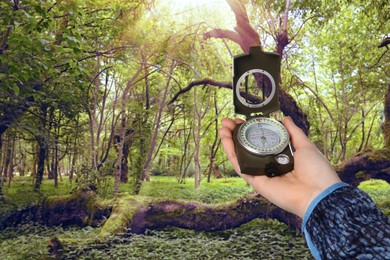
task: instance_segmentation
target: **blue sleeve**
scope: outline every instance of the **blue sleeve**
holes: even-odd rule
[[[360,190],[347,184],[341,182],[333,185],[323,192],[313,200],[305,214],[302,225],[302,229],[311,252],[316,259],[390,259],[390,219],[384,215],[367,194]]]

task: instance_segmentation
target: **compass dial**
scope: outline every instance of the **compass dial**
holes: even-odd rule
[[[238,140],[243,147],[250,152],[259,155],[266,155],[277,154],[281,152],[285,149],[289,142],[289,136],[287,131],[285,127],[279,122],[275,120],[269,118],[263,117],[258,117],[250,119],[241,125],[238,131]]]

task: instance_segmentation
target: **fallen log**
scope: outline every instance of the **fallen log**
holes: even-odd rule
[[[381,179],[386,181],[390,183],[390,149],[383,149],[381,150],[368,150],[358,154],[352,157],[346,161],[343,165],[336,167],[336,171],[337,171],[342,181],[354,186],[358,186],[361,182],[370,179]]]
[[[287,224],[292,229],[300,229],[301,222],[299,218],[276,207],[260,196],[255,194],[251,194],[236,201],[221,204],[211,205],[188,201],[180,200],[161,200],[137,196],[121,195],[113,205],[111,215],[102,228],[99,237],[102,239],[116,233],[121,233],[128,229],[131,233],[141,234],[149,229],[157,229],[171,227],[175,227],[195,230],[200,231],[214,231],[225,230],[237,227],[256,218],[275,219]]]

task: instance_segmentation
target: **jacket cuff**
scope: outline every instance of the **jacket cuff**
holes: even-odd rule
[[[310,236],[306,230],[306,225],[313,211],[321,200],[322,200],[326,197],[333,192],[338,189],[349,185],[343,182],[338,182],[329,187],[317,196],[310,204],[308,208],[305,213],[302,224],[302,231],[304,234],[309,248],[312,254],[316,259],[320,259],[320,255],[317,249],[312,242]]]

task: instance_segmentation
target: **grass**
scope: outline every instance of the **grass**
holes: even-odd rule
[[[43,198],[51,196],[65,195],[69,194],[72,189],[69,182],[65,181],[59,182],[58,188],[54,187],[54,180],[47,180],[43,181],[41,188],[39,191],[34,190],[32,181],[31,177],[24,177],[14,177],[9,188],[6,184],[3,187],[3,192],[5,196],[7,203],[17,208],[21,208],[29,205],[39,203]],[[0,203],[0,213],[2,212]]]
[[[175,178],[169,177],[157,176],[152,178],[152,181],[144,183],[141,190],[140,195],[159,198],[174,199],[182,199],[196,201],[206,203],[217,203],[235,200],[252,191],[252,188],[246,185],[245,181],[240,178],[233,178],[213,179],[211,182],[203,181],[198,189],[194,189],[194,183],[193,179],[188,179],[186,183],[182,184],[178,183]]]
[[[367,180],[369,181],[362,182],[359,186],[359,188],[366,192],[373,200],[376,203],[378,207],[382,209],[382,210],[386,216],[390,217],[390,184],[383,180]]]
[[[213,179],[208,183],[205,178],[198,189],[194,189],[194,179],[188,178],[184,184],[178,183],[175,177],[159,176],[152,176],[151,181],[142,183],[142,187],[139,195],[165,199],[181,199],[211,204],[235,200],[252,191],[250,187],[246,185],[245,181],[240,178],[229,178]],[[31,177],[15,177],[12,182],[9,188],[4,184],[3,189],[6,198],[7,204],[0,204],[0,214],[15,208],[21,208],[29,205],[39,203],[44,197],[53,196],[64,195],[68,194],[76,187],[76,183],[70,184],[67,178],[63,178],[63,180],[58,182],[58,188],[54,188],[54,180],[44,180],[40,191],[33,190],[33,183]],[[366,192],[374,201],[384,211],[387,216],[390,216],[390,184],[382,180],[368,180],[360,184],[359,188]],[[114,182],[113,178],[107,179],[106,189],[109,195],[112,194]],[[129,184],[121,184],[119,192],[131,192],[131,188]]]
[[[188,178],[185,184],[178,183],[175,177],[157,176],[153,176],[151,182],[143,182],[140,195],[168,199],[181,199],[197,201],[205,203],[217,203],[236,199],[253,190],[246,185],[244,180],[240,178],[230,178],[214,179],[209,183],[205,180],[202,181],[199,189],[194,189],[193,179]],[[45,197],[63,195],[69,194],[75,187],[75,183],[71,186],[69,181],[65,178],[58,182],[58,188],[54,188],[54,180],[44,180],[41,187],[40,191],[34,190],[32,181],[30,177],[15,177],[12,182],[10,187],[3,185],[3,191],[8,203],[17,207],[22,207],[36,203]],[[131,188],[129,184],[121,184],[119,192],[131,192]],[[107,183],[109,191],[112,191],[114,183],[113,178],[110,178]]]

